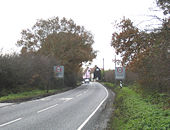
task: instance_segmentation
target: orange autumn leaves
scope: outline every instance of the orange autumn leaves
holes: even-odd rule
[[[122,64],[128,68],[126,69],[129,69],[138,74],[139,78],[138,82],[145,86],[149,88],[155,88],[161,91],[165,91],[169,90],[169,86],[168,88],[169,82],[169,73],[170,71],[168,66],[170,65],[169,59],[167,56],[167,49],[166,49],[170,44],[168,38],[169,35],[170,37],[170,30],[165,29],[165,25],[170,23],[168,22],[170,21],[166,21],[159,30],[146,32],[147,31],[141,31],[136,27],[134,26],[132,21],[129,19],[125,19],[124,17],[121,22],[116,25],[116,26],[119,30],[118,32],[114,32],[112,36],[111,47],[112,45],[115,49],[117,54],[120,54],[123,60],[122,59]]]

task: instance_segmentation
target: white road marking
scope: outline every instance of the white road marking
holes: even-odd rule
[[[105,90],[107,94],[106,96],[98,106],[88,118],[79,126],[77,130],[81,130],[91,118],[97,111],[103,103],[108,97],[108,92],[106,88],[104,87]]]
[[[59,100],[64,100],[64,102],[66,102],[73,99],[74,98],[62,98]]]
[[[2,124],[0,126],[1,127],[11,124],[18,121],[22,119],[23,118],[20,118],[13,120],[9,122]]]
[[[88,90],[87,90],[83,92],[85,93],[84,94],[88,92]]]
[[[80,94],[75,97],[78,97],[82,95],[82,94],[81,92]]]
[[[58,105],[59,104],[55,104],[55,105],[49,107],[41,110],[36,113],[40,113],[47,110],[52,108]]]

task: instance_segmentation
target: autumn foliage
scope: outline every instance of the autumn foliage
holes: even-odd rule
[[[17,45],[22,48],[21,53],[24,54],[29,53],[33,53],[39,55],[51,56],[55,57],[55,58],[58,63],[58,65],[64,65],[65,69],[65,80],[66,84],[71,85],[75,85],[77,78],[77,76],[79,72],[83,62],[85,62],[92,61],[96,56],[96,51],[93,50],[92,45],[94,43],[93,39],[93,35],[89,32],[85,30],[86,29],[82,26],[76,25],[72,19],[68,20],[65,18],[59,19],[58,17],[54,17],[46,20],[38,20],[36,24],[31,28],[33,29],[28,29],[24,30],[21,32],[22,36],[20,40],[18,40]]]
[[[40,55],[28,54],[23,55],[13,54],[6,54],[4,55],[0,54],[0,96],[4,96],[9,94],[12,93],[16,93],[33,90],[39,89],[44,90],[55,89],[59,88],[60,85],[61,87],[61,83],[58,83],[56,79],[54,78],[53,73],[52,67],[57,64],[58,64],[56,60],[52,57],[48,57]]]
[[[170,38],[169,40],[170,32],[170,19],[165,20],[163,23],[161,28],[154,29],[156,30],[154,31],[142,31],[133,25],[133,22],[129,19],[125,19],[124,17],[120,23],[115,26],[119,29],[119,32],[117,32],[113,33],[112,38],[111,47],[112,45],[115,49],[117,54],[121,54],[122,59],[122,65],[126,66],[128,68],[127,69],[131,70],[136,73],[137,73],[139,78],[138,81],[143,87],[143,88],[150,89],[154,89],[162,92],[165,91],[170,91],[170,61],[169,54],[168,50],[167,50],[170,45]]]
[[[37,21],[35,25],[30,29],[26,29],[21,31],[21,38],[17,42],[17,46],[21,48],[21,54],[0,54],[0,96],[8,95],[10,93],[16,93],[38,89],[42,89],[47,91],[47,93],[49,89],[57,89],[61,87],[64,87],[60,79],[54,77],[53,67],[59,65],[64,66],[64,83],[66,87],[75,87],[77,80],[80,79],[82,68],[83,61],[84,62],[92,61],[96,56],[96,51],[93,50],[92,46],[94,42],[93,39],[93,35],[82,26],[76,25],[72,19],[68,20],[65,18],[59,19],[58,17],[54,17],[46,20],[41,19]]]

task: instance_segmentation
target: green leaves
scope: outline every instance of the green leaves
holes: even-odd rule
[[[126,87],[122,89],[115,89],[115,90],[117,94],[116,101],[115,105],[116,109],[114,113],[113,128],[116,129],[120,130],[124,129],[129,130],[148,129],[166,129],[170,128],[170,110],[164,110],[160,108],[159,107],[159,106],[151,104],[152,103],[147,102],[147,97],[145,100],[138,94],[132,90]]]

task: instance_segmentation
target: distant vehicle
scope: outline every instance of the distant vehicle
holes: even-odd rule
[[[84,83],[89,83],[90,81],[89,77],[88,79],[87,77],[85,80],[84,78]]]
[[[101,71],[99,67],[95,66],[94,75],[94,79],[98,80],[96,81],[101,80]]]
[[[91,71],[91,70],[88,66],[84,72],[83,79],[84,79],[84,83],[89,83],[90,81],[91,75],[90,77]]]

